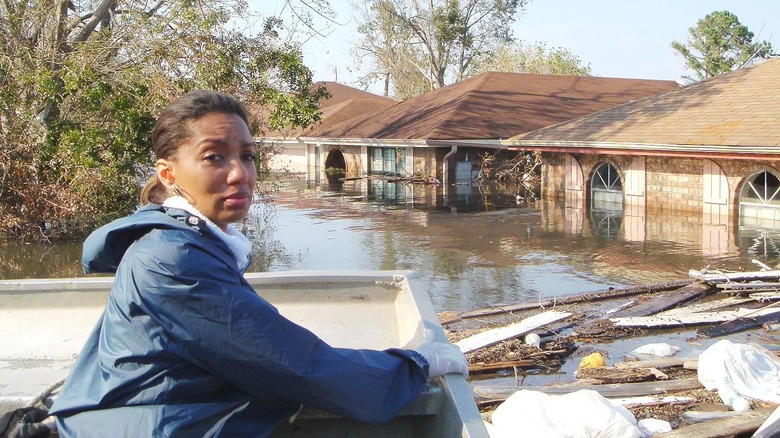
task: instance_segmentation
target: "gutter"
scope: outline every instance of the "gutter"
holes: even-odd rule
[[[443,176],[442,174],[443,186],[446,188],[449,184],[449,159],[457,152],[458,146],[452,144],[451,149],[448,153],[444,155],[443,160]]]
[[[751,156],[780,157],[780,149],[776,146],[697,145],[682,145],[647,143],[611,142],[569,141],[520,140],[505,140],[501,143],[510,150],[527,150],[551,152],[611,153],[616,154],[659,154],[680,156],[681,155],[695,156],[704,154],[730,156]]]

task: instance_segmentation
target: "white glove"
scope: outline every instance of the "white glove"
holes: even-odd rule
[[[444,342],[427,341],[420,344],[415,350],[426,359],[429,364],[429,372],[428,377],[433,378],[448,374],[457,373],[461,374],[465,377],[468,377],[468,364],[466,358],[459,348],[452,344]]]

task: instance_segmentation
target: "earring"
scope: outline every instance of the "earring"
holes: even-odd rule
[[[180,190],[176,184],[173,184],[171,187],[171,191],[177,196],[184,197],[184,196],[181,190]]]

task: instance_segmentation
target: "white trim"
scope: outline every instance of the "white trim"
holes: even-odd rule
[[[643,151],[682,152],[693,154],[712,153],[780,155],[780,148],[776,146],[760,146],[706,145],[682,145],[647,143],[613,142],[569,141],[535,140],[501,140],[500,143],[507,148],[517,147],[540,148],[547,148],[551,149],[566,147],[572,148],[630,150]]]

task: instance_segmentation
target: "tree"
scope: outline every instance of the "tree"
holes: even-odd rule
[[[528,0],[430,0],[425,3],[414,0],[369,0],[360,9],[359,33],[363,36],[355,48],[358,57],[367,57],[374,63],[370,75],[388,78],[393,84],[400,76],[391,67],[401,62],[408,69],[413,68],[419,78],[425,78],[429,89],[439,88],[468,76],[473,64],[478,62],[502,44],[512,40],[511,25]]]
[[[677,52],[684,57],[687,68],[693,70],[697,75],[699,80],[705,79],[749,65],[772,56],[772,45],[766,41],[754,41],[754,34],[745,26],[740,23],[736,15],[728,11],[717,11],[709,14],[697,22],[696,27],[689,28],[689,37],[686,45],[676,41],[671,42],[671,47]]]
[[[374,64],[374,69],[358,80],[363,86],[367,87],[373,82],[382,81],[384,86],[384,96],[390,97],[392,87],[392,97],[398,100],[404,100],[429,91],[432,87],[430,80],[422,73],[424,61],[420,56],[419,51],[414,50],[409,44],[413,37],[413,33],[391,11],[393,6],[390,0],[380,0],[366,5],[366,9],[357,9],[362,16],[362,21],[358,27],[358,32],[364,36],[361,40],[353,49],[353,53],[360,59],[364,56],[369,56]]]
[[[592,72],[589,65],[583,66],[580,58],[573,54],[566,48],[548,49],[546,43],[538,42],[528,45],[521,42],[516,44],[510,43],[504,44],[482,62],[475,66],[472,73],[474,75],[490,71],[566,75],[589,76]]]
[[[255,109],[254,128],[259,130],[261,123],[274,128],[286,125],[304,126],[318,120],[317,100],[325,93],[323,89],[310,91],[311,75],[295,47],[278,43],[278,20],[266,20],[259,32],[238,31],[230,23],[231,18],[248,14],[241,1],[175,1],[57,0],[53,2],[7,1],[0,3],[0,207],[0,237],[47,238],[76,235],[135,209],[140,183],[150,171],[152,159],[149,137],[156,113],[174,97],[197,87],[231,92]],[[260,106],[267,108],[261,120],[258,110]]]

